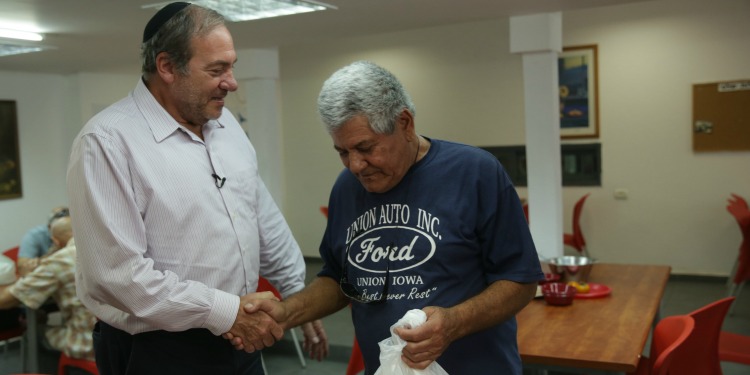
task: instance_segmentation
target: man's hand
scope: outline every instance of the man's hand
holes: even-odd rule
[[[306,352],[308,352],[311,359],[315,359],[320,361],[328,356],[329,352],[329,346],[328,339],[321,320],[314,320],[316,321],[306,323],[301,326],[304,336],[303,347]]]
[[[254,310],[248,312],[245,306],[264,301],[270,302],[279,300],[270,292],[262,292],[260,293],[251,293],[241,297],[239,310],[235,321],[230,331],[224,334],[223,337],[232,340],[233,345],[238,349],[243,349],[248,352],[253,352],[270,346],[283,337],[284,328],[273,317],[264,311]]]
[[[278,325],[282,331],[286,329],[285,324],[288,317],[286,307],[275,298],[271,299],[261,299],[241,300],[240,310],[249,315],[263,314],[272,318]],[[247,338],[230,331],[230,332],[223,334],[223,337],[230,340],[235,349],[249,351],[248,347],[253,348],[248,345]],[[259,350],[257,348],[253,350]]]
[[[423,310],[427,316],[426,322],[420,326],[415,328],[397,328],[394,332],[407,343],[402,352],[402,359],[408,367],[419,369],[425,369],[442,354],[453,340],[452,335],[455,320],[450,311],[452,310],[438,307],[425,307]]]
[[[310,358],[320,361],[328,356],[329,350],[329,345],[327,336],[321,320],[317,320],[306,323],[301,326],[304,335],[303,350],[309,353]],[[288,316],[288,312],[284,304],[266,300],[256,300],[244,305],[245,312],[251,314],[266,313],[275,318],[278,323],[285,329],[291,328],[286,326],[286,321]],[[246,345],[242,337],[225,333],[224,337],[231,340],[235,348],[239,350],[245,349]]]

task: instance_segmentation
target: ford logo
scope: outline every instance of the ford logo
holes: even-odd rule
[[[385,273],[387,268],[390,272],[401,272],[418,266],[429,260],[435,253],[436,245],[432,237],[425,232],[418,229],[401,226],[383,226],[365,232],[353,239],[349,246],[348,262],[361,270],[373,273]],[[399,243],[393,242],[393,236],[389,234],[384,240],[383,238],[384,230],[395,231],[407,230],[407,233],[399,233],[397,236]]]

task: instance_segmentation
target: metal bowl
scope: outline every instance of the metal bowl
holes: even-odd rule
[[[569,282],[573,281],[582,282],[588,282],[588,278],[595,260],[591,258],[583,256],[564,256],[548,259],[550,272],[554,274],[560,275],[562,281]]]

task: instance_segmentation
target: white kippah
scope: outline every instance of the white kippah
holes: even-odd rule
[[[0,285],[6,285],[14,283],[16,280],[16,271],[15,262],[11,259],[4,255],[0,254]]]

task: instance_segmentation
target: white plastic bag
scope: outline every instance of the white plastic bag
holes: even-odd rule
[[[449,375],[437,362],[432,362],[426,369],[422,370],[414,369],[407,366],[401,359],[402,350],[407,343],[394,332],[396,328],[406,327],[411,328],[418,327],[426,321],[426,315],[422,310],[416,309],[408,311],[403,317],[390,327],[391,337],[383,340],[379,342],[380,352],[380,366],[375,373],[375,375]]]

